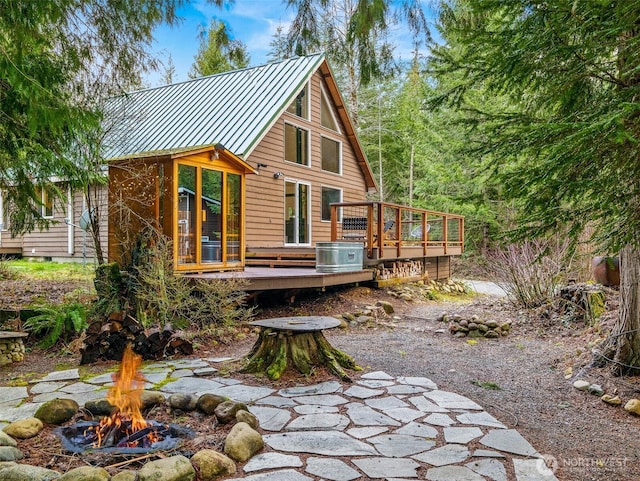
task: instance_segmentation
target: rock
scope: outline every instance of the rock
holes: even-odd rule
[[[469,323],[467,320],[463,319],[458,322],[458,325],[464,327],[468,327]]]
[[[224,449],[224,453],[232,459],[239,462],[243,462],[249,459],[264,447],[264,442],[261,435],[244,422],[240,422],[233,426],[225,440]]]
[[[2,446],[0,449],[0,461],[6,462],[7,461],[15,461],[23,458],[23,454],[18,448],[10,446]],[[0,478],[4,480],[4,477],[0,477]]]
[[[342,316],[344,319],[351,322],[351,321],[355,321],[355,317],[353,314],[349,313],[343,313]]]
[[[86,402],[84,407],[92,414],[96,416],[107,416],[115,412],[117,408],[111,404],[109,402],[106,398],[101,398],[103,399],[90,400]]]
[[[626,411],[636,415],[640,415],[640,400],[633,398],[635,399],[631,399],[625,404],[624,408]]]
[[[592,383],[590,383],[584,380],[577,380],[573,383],[573,387],[581,391],[587,391]]]
[[[122,471],[115,475],[111,477],[111,481],[136,481],[137,476],[137,472],[132,470],[124,470],[126,471]]]
[[[483,337],[483,334],[477,329],[473,329],[468,332],[468,336],[472,338],[479,338]]]
[[[474,330],[478,328],[478,323],[474,322],[469,322],[468,326],[467,326],[470,330]]]
[[[489,327],[485,326],[487,325],[481,324],[479,322],[478,326],[478,330],[483,333],[487,333],[489,331]],[[490,336],[485,336],[488,337]]]
[[[236,414],[236,422],[244,422],[248,424],[253,429],[257,430],[259,426],[259,421],[257,417],[253,414],[247,411],[243,410],[239,410]]]
[[[226,424],[235,420],[236,413],[240,410],[248,411],[247,406],[243,403],[238,402],[234,401],[224,401],[215,408],[215,414],[220,423]]]
[[[588,388],[588,392],[592,394],[600,397],[604,395],[604,390],[600,385],[596,384],[591,384]]]
[[[192,411],[196,409],[197,399],[196,397],[190,394],[178,393],[170,395],[167,401],[170,407],[175,410],[188,411]]]
[[[470,319],[471,323],[472,322],[478,323],[480,320],[478,315],[472,315]]]
[[[462,338],[467,336],[467,333],[465,332],[456,332],[454,336],[454,337],[458,338]]]
[[[608,404],[613,405],[620,405],[622,404],[622,400],[616,394],[615,398],[608,394],[604,394],[601,398],[602,401]]]
[[[97,467],[87,466],[84,466],[70,470],[57,479],[57,481],[109,481],[111,478],[109,473],[105,469]]]
[[[494,330],[488,330],[488,331],[484,333],[484,337],[487,338],[500,338],[501,336],[501,334]]]
[[[4,446],[17,447],[17,442],[9,435],[3,431],[0,431],[0,446]]]
[[[23,464],[15,464],[1,470],[2,478],[3,481],[51,481],[59,478],[60,474],[59,472],[35,466]]]
[[[382,308],[386,314],[392,314],[395,312],[394,308],[392,304],[386,301],[379,300],[376,304],[377,307],[382,307]]]
[[[492,329],[498,328],[499,327],[499,323],[497,321],[493,320],[489,320],[485,322],[486,326]]]
[[[162,393],[155,391],[148,391],[146,390],[141,393],[140,399],[141,401],[141,408],[144,410],[163,404],[166,400],[164,395]]]
[[[207,393],[200,396],[197,401],[196,406],[198,410],[208,415],[212,415],[215,413],[215,409],[224,402],[228,399],[222,396],[209,393]]]
[[[198,479],[202,481],[207,481],[214,480],[220,477],[236,473],[236,466],[234,461],[223,454],[213,450],[207,449],[198,452],[191,458],[191,462],[198,473]]]
[[[71,399],[54,399],[44,403],[36,412],[34,416],[39,419],[44,423],[57,425],[66,422],[77,413],[79,406],[77,402]]]
[[[42,421],[34,417],[31,417],[18,420],[4,427],[3,430],[6,434],[14,438],[21,439],[28,439],[33,437],[40,433],[44,427]]]
[[[504,332],[508,332],[511,328],[511,323],[509,322],[505,322],[501,324],[500,325],[500,329]]]
[[[138,471],[138,481],[191,481],[195,480],[195,470],[187,457],[178,455],[148,462]]]

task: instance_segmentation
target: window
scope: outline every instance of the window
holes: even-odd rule
[[[8,226],[6,221],[8,216],[5,210],[5,205],[4,200],[5,196],[4,192],[0,192],[0,230],[7,230]]]
[[[322,208],[321,217],[322,221],[331,221],[331,212],[330,203],[338,203],[342,201],[342,190],[323,186],[321,194],[321,210]]]
[[[291,162],[307,166],[309,166],[309,131],[291,124],[285,123],[285,160]]]
[[[46,218],[54,218],[54,195],[53,191],[51,187],[40,187],[36,189],[36,193],[40,198],[41,205],[39,206],[39,210],[41,217]]]
[[[339,131],[337,123],[332,110],[331,105],[323,89],[321,97],[321,125],[326,128],[330,129],[337,132]]]
[[[302,91],[298,94],[294,100],[287,109],[287,112],[302,118],[309,120],[309,105],[308,84],[306,84]]]
[[[323,136],[321,139],[321,152],[322,170],[338,174],[341,174],[341,144],[337,141]]]

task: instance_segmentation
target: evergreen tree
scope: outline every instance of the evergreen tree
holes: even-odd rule
[[[640,83],[637,67],[640,63],[640,38],[638,26],[640,4],[639,0],[569,2],[558,0],[542,2],[531,0],[460,0],[442,3],[440,19],[442,29],[448,44],[436,50],[437,72],[442,75],[458,72],[458,82],[450,87],[447,97],[452,105],[457,105],[478,134],[473,137],[478,155],[489,154],[507,195],[523,203],[519,235],[534,236],[568,226],[572,235],[577,236],[588,222],[595,222],[602,246],[612,252],[621,251],[621,316],[600,358],[614,361],[616,373],[636,372],[640,367],[640,203],[640,151],[637,146],[640,129],[639,103]],[[509,103],[499,104],[470,102],[470,94],[480,86],[490,95],[507,96]]]
[[[200,35],[200,45],[190,72],[188,77],[193,78],[244,68],[248,66],[250,59],[249,55],[243,42],[236,40],[232,40],[230,33],[226,25],[219,20],[213,19],[207,31],[202,31]]]

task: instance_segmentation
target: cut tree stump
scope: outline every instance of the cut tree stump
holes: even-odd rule
[[[322,330],[337,327],[341,322],[332,317],[312,316],[293,317],[266,319],[249,323],[261,328],[258,339],[247,356],[248,362],[241,372],[256,373],[266,373],[269,378],[273,380],[279,379],[288,366],[293,366],[304,375],[309,375],[315,366],[324,366],[332,373],[344,381],[352,382],[344,369],[361,370],[352,357],[340,350],[333,347],[323,335]]]

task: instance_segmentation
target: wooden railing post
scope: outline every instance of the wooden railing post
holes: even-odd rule
[[[443,239],[444,255],[447,255],[448,247],[448,216],[444,214],[443,219]]]
[[[333,242],[337,241],[337,222],[338,218],[337,214],[338,210],[338,206],[334,205],[330,205],[331,214],[330,212],[331,225],[330,229],[331,241]]]

